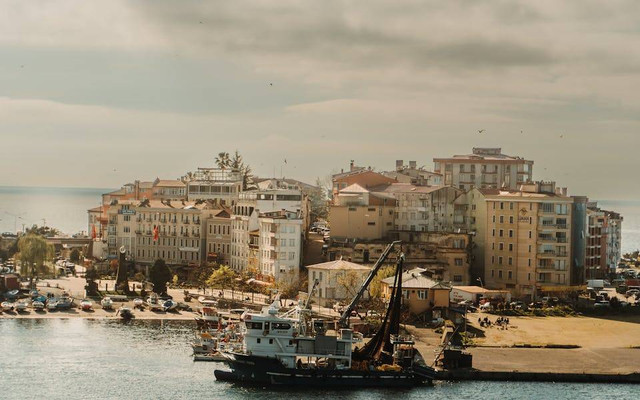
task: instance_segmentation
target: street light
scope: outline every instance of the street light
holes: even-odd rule
[[[482,288],[484,288],[482,280],[479,276],[477,279],[477,281],[479,281]]]

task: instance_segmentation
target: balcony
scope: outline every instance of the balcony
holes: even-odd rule
[[[554,226],[556,229],[560,229],[564,230],[568,229],[568,225],[566,223],[564,224],[555,224]]]
[[[142,234],[142,230],[138,230],[140,229],[134,231],[136,232],[134,233],[138,234]]]
[[[554,250],[542,250],[544,251],[539,251],[539,256],[544,257],[555,257],[556,255],[556,251]]]
[[[176,232],[172,232],[171,231],[170,236],[176,236]]]
[[[183,224],[190,224],[190,221],[189,220],[185,220],[184,219]]]

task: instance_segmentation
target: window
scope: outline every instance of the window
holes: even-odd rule
[[[509,230],[509,237],[512,238],[514,233],[514,232],[513,230]]]
[[[492,229],[492,236],[495,237],[496,230],[494,229]]]
[[[462,266],[463,264],[463,259],[461,258],[456,258],[455,261],[455,265],[458,266]]]
[[[510,281],[511,279],[512,281],[513,275],[512,271],[508,271],[508,278]]]
[[[262,330],[263,326],[262,322],[251,322],[249,321],[245,323],[247,329],[251,329]]]
[[[513,245],[511,242],[509,245],[509,252],[512,252],[513,250]]]
[[[505,230],[501,229],[499,231],[499,236],[502,237],[504,236],[504,231]]]
[[[417,296],[419,300],[426,300],[426,290],[417,290]]]
[[[529,239],[533,238],[532,237],[532,231],[529,231],[528,234]]]
[[[513,264],[513,259],[514,258],[510,257],[508,259],[508,265],[512,266]]]
[[[494,264],[495,262],[495,256],[491,256],[491,263]]]
[[[492,268],[491,272],[491,276],[493,279],[494,275],[494,271]]]
[[[514,218],[515,217],[511,216],[509,218],[509,223],[512,224],[514,223]]]
[[[512,202],[510,202],[509,205],[510,210],[513,210],[514,208],[514,203]]]
[[[291,326],[289,323],[275,322],[271,324],[273,330],[287,330],[291,328]]]
[[[374,226],[377,224],[374,222],[368,222],[368,225],[370,226]]]
[[[504,243],[500,242],[502,243],[499,243],[499,249],[501,252],[504,248]]]
[[[500,256],[498,258],[498,264],[501,265],[503,264],[503,258],[504,257]]]
[[[500,209],[503,210],[504,208],[504,202],[500,202]]]
[[[502,272],[504,271],[500,270],[498,272],[498,278],[500,278],[500,280],[503,276]]]
[[[462,275],[454,275],[454,282],[462,282]]]
[[[497,222],[496,221],[496,217],[497,216],[493,215],[492,220],[493,223]]]
[[[499,220],[501,224],[504,223],[504,217],[502,214],[499,218]]]

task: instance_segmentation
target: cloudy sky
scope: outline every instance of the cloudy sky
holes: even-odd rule
[[[393,169],[394,159],[415,160],[431,168],[433,157],[468,153],[473,146],[501,146],[504,152],[535,160],[534,178],[554,179],[574,193],[599,198],[638,198],[640,94],[640,1],[564,1],[308,1],[72,1],[0,0],[0,170],[0,185],[115,187],[132,179],[175,178],[196,167],[211,165],[216,152],[239,150],[259,175],[283,175],[309,181],[348,166],[349,160],[381,169]]]

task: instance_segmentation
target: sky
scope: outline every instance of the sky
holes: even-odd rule
[[[212,166],[217,152],[239,150],[258,176],[287,176],[311,182],[347,167],[351,161],[380,170],[394,169],[395,159],[414,160],[432,170],[433,158],[470,153],[472,147],[502,147],[504,153],[534,160],[534,179],[554,180],[572,193],[607,199],[637,199],[640,195],[638,154],[640,119],[640,2],[636,1],[563,1],[345,1],[206,1],[184,0],[162,1],[0,0],[0,167],[0,185],[84,187],[117,187],[135,179],[176,178],[199,166]]]

